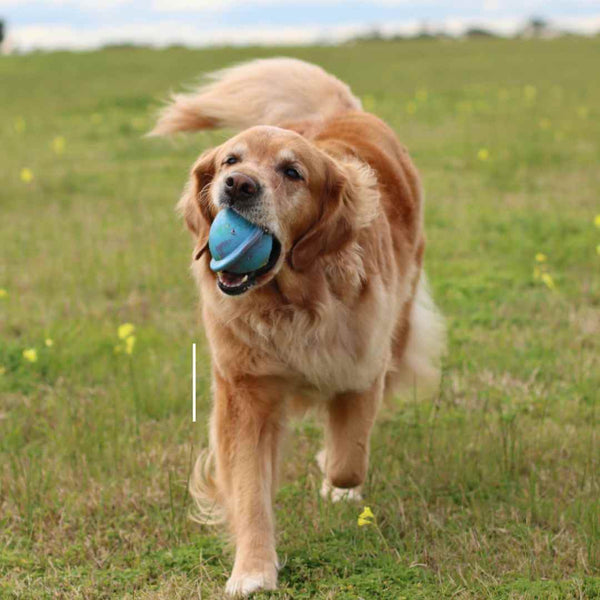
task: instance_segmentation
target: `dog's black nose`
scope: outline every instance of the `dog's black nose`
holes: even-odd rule
[[[256,196],[259,190],[259,183],[251,177],[241,172],[233,172],[225,180],[225,185],[224,190],[227,197],[233,201],[243,201],[248,200]]]

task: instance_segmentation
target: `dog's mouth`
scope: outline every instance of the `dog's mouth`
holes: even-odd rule
[[[253,287],[265,281],[270,273],[277,263],[281,253],[281,244],[274,235],[273,238],[273,246],[267,264],[257,270],[242,274],[234,273],[226,271],[221,271],[217,272],[217,284],[220,290],[224,293],[231,296],[240,295],[246,292]]]

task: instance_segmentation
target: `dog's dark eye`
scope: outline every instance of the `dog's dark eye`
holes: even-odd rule
[[[302,179],[302,175],[295,168],[291,167],[288,167],[284,169],[284,175],[289,178],[293,180],[300,180]]]
[[[239,162],[237,157],[233,156],[230,156],[225,159],[224,164],[232,165],[237,163],[238,162]]]

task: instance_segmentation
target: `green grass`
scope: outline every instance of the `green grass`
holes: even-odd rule
[[[278,550],[284,565],[276,598],[600,598],[600,254],[600,231],[593,222],[600,209],[600,80],[596,74],[600,41],[569,38],[552,41],[421,41],[361,44],[337,48],[154,51],[130,49],[4,57],[0,60],[2,253],[0,366],[0,598],[217,598],[231,567],[231,551],[222,537],[189,521],[186,485],[192,459],[206,441],[205,417],[209,411],[208,356],[201,352],[199,423],[190,422],[190,342],[201,340],[195,288],[187,272],[192,245],[172,210],[192,162],[201,150],[224,139],[225,133],[199,134],[171,142],[141,138],[166,92],[204,72],[245,58],[284,53],[317,62],[349,82],[364,104],[393,125],[422,171],[427,198],[427,268],[436,300],[447,317],[450,337],[441,393],[429,403],[403,399],[382,414],[374,436],[367,496],[381,530],[356,525],[359,506],[332,506],[319,500],[319,475],[312,459],[321,439],[315,420],[296,423],[290,436],[277,500]],[[134,355],[114,354],[119,323],[133,322],[137,338]],[[546,268],[557,286],[554,291],[532,276],[537,252],[547,254]],[[56,135],[65,137],[64,153],[58,155],[51,146]],[[27,363],[21,353],[35,347],[39,360]],[[31,183],[20,180],[23,167],[34,173]]]

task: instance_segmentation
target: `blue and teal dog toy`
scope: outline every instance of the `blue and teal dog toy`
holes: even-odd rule
[[[273,240],[272,236],[256,225],[247,220],[230,208],[226,208],[220,211],[213,222],[209,235],[209,249],[212,257],[210,268],[213,272],[224,271],[239,274],[243,274],[258,270],[267,264],[273,247]]]

